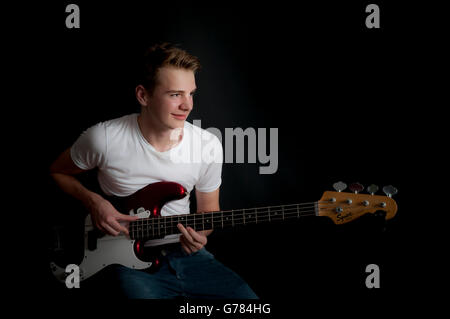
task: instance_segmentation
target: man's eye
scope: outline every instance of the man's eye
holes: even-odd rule
[[[181,95],[178,93],[174,93],[176,94],[171,94],[172,97],[177,97]]]

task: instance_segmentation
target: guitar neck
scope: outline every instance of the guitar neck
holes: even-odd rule
[[[229,228],[241,225],[260,224],[273,222],[277,222],[289,219],[296,219],[306,216],[318,216],[318,202],[311,202],[309,203],[285,205],[233,210],[229,210],[191,214],[168,216],[161,216],[148,218],[144,218],[131,222],[129,229],[131,239],[144,239],[146,240],[165,237],[163,236],[180,233],[176,225],[180,223],[186,227],[190,227],[197,231],[213,229],[220,229]]]

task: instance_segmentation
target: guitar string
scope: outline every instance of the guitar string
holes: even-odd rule
[[[193,214],[186,214],[167,216],[162,216],[146,218],[141,218],[137,220],[132,222],[133,224],[138,223],[143,223],[148,221],[155,222],[155,219],[159,224],[161,220],[165,223],[172,223],[174,219],[197,219],[193,216],[199,216],[199,220],[200,219],[204,220],[204,216],[208,216],[213,219],[217,219],[222,220],[223,213],[230,213],[234,216],[235,213],[238,218],[240,215],[253,214],[264,217],[264,212],[270,215],[275,214],[282,212],[288,213],[295,213],[295,214],[303,212],[303,211],[313,209],[315,210],[317,206],[315,204],[314,206],[298,208],[282,208],[281,210],[259,211],[261,212],[254,211],[250,211],[253,209],[235,210],[229,210],[213,212],[208,212]],[[244,212],[248,210],[250,212]],[[172,219],[169,221],[167,220]]]
[[[254,209],[234,210],[229,210],[213,212],[209,212],[199,213],[200,214],[205,214],[201,216],[201,221],[205,218],[202,216],[207,216],[213,219],[217,219],[222,220],[224,213],[230,213],[234,216],[235,213],[238,218],[241,215],[248,215],[250,219],[253,212],[256,216],[265,217],[263,214],[276,214],[280,212],[284,212],[288,214],[292,212],[293,214],[301,213],[305,211],[305,209],[312,209],[316,210],[316,208],[325,209],[325,207],[323,206],[314,205],[314,206],[298,208],[294,207],[290,208],[282,208],[281,210],[261,211],[254,211]],[[155,224],[155,219],[159,223],[163,222],[164,223],[173,223],[173,219],[188,219],[195,220],[194,214],[181,214],[183,215],[162,216],[146,218],[142,218],[132,222],[134,226],[138,223],[142,224],[149,221]],[[329,207],[334,207],[334,205],[329,205]]]
[[[160,224],[170,225],[175,222],[179,223],[194,224],[213,223],[225,221],[232,219],[233,221],[248,220],[254,219],[255,221],[267,219],[267,221],[281,219],[286,216],[290,217],[301,216],[305,216],[304,212],[305,213],[313,213],[307,215],[315,215],[315,210],[311,210],[295,211],[284,210],[284,214],[278,214],[283,211],[281,211],[267,212],[267,215],[259,214],[248,214],[246,217],[242,216],[224,216],[227,218],[225,220],[220,216],[213,216],[210,218],[208,217],[204,218],[200,215],[199,219],[194,218],[189,214],[185,214],[190,218],[184,218],[184,215],[169,216],[165,216],[162,218],[153,218],[147,218],[140,224],[149,223],[162,225]],[[134,222],[141,222],[141,220],[138,220]],[[180,220],[180,218],[183,219],[185,220]],[[186,222],[187,219],[191,219],[189,220]],[[275,215],[271,213],[276,213]]]
[[[202,226],[204,230],[205,218],[207,224],[211,224],[218,223],[223,225],[230,222],[222,219],[224,216],[230,218],[223,213],[231,213],[232,217],[232,225],[240,225],[253,222],[248,219],[254,219],[254,223],[271,221],[284,220],[284,217],[291,218],[292,216],[296,217],[311,216],[317,215],[318,209],[323,210],[336,207],[336,203],[328,201],[313,202],[293,204],[250,208],[209,212],[203,212],[199,214],[205,214],[201,217],[197,214],[187,214],[167,216],[161,216],[146,218],[141,218],[130,223],[132,232],[136,232],[139,234],[150,234],[149,226],[153,226],[151,233],[155,236],[155,230],[160,237],[162,229],[166,235],[168,228],[173,231],[177,224],[185,222],[186,225],[193,225],[193,227]],[[281,212],[285,216],[276,215]],[[253,213],[256,217],[250,217]],[[266,208],[268,211],[261,211]],[[155,225],[162,226],[156,228]],[[278,209],[273,210],[274,207]],[[194,218],[198,216],[201,218]],[[234,215],[236,213],[236,219]]]
[[[172,230],[176,228],[178,223],[184,223],[188,226],[192,225],[193,227],[198,229],[201,225],[204,229],[205,220],[204,219],[205,215],[198,219],[193,218],[194,215],[187,214],[185,215],[163,216],[148,218],[142,218],[131,223],[132,227],[132,233],[138,233],[135,235],[142,235],[143,237],[160,236],[162,231],[164,232],[163,236],[167,234],[167,229]],[[246,212],[235,212],[239,214],[235,219],[233,215],[231,222],[223,219],[223,214],[218,214],[224,212],[207,212],[211,214],[210,218],[206,218],[206,225],[215,223],[235,225],[243,225],[247,223],[252,223],[272,221],[280,221],[286,218],[310,216],[316,215],[316,206],[310,206],[306,211],[304,206],[302,210],[295,208],[287,208],[280,210],[266,211],[267,215],[259,213],[252,212],[259,217],[251,217],[252,214],[248,214],[247,217],[243,216]],[[184,222],[188,219],[192,219],[189,222]],[[154,226],[150,231],[149,226],[150,226]],[[281,212],[284,214],[276,215]],[[214,216],[215,213],[220,216]],[[282,206],[274,206],[278,208]],[[244,209],[248,211],[252,209]],[[253,222],[249,220],[253,218]],[[185,220],[180,221],[180,218]],[[229,218],[232,216],[225,216]],[[233,213],[235,211],[229,211]],[[190,218],[184,218],[188,216]]]
[[[218,214],[218,215],[229,212],[236,213],[237,213],[241,212],[245,214],[245,211],[261,210],[265,209],[276,208],[281,208],[281,210],[273,210],[269,212],[272,212],[270,213],[284,210],[306,208],[312,208],[319,207],[317,208],[321,208],[325,207],[323,206],[318,207],[317,203],[326,203],[324,202],[312,202],[308,203],[304,203],[284,205],[274,206],[270,206],[253,208],[249,208],[233,210],[228,210],[208,212],[201,212],[201,214]],[[147,220],[158,218],[167,218],[179,216],[193,216],[193,214],[180,214],[182,215],[162,216],[152,217],[146,218],[142,218],[138,220],[137,221],[141,222]],[[309,207],[298,207],[302,205],[309,205]],[[297,207],[293,207],[289,208],[289,206],[295,206]],[[214,216],[217,217],[221,217],[219,216]]]
[[[182,223],[184,218],[185,220],[192,219],[186,222],[187,226],[191,225],[195,228],[199,229],[201,225],[204,228],[205,221],[203,216],[199,219],[195,219],[194,214],[187,214],[185,215],[161,216],[150,218],[143,218],[137,221],[141,225],[134,224],[133,231],[148,238],[150,234],[149,226],[153,226],[152,231],[151,229],[152,236],[161,236],[161,229],[167,236],[167,229],[173,233],[173,231],[178,223]],[[255,210],[253,209],[236,210],[237,215],[236,218],[232,217],[232,221],[231,225],[244,225],[247,223],[252,223],[251,218],[254,218],[254,223],[272,221],[280,221],[285,219],[285,217],[290,218],[295,217],[312,216],[317,215],[317,208],[324,208],[317,205],[307,207],[302,207],[303,211],[296,207],[284,209],[283,206],[269,206],[272,207],[282,207],[283,209],[264,212],[251,211],[260,217],[251,217],[251,214],[245,213],[244,210]],[[214,223],[224,224],[222,212],[230,212],[235,213],[234,209],[229,211],[207,212],[203,214],[209,214],[210,219],[205,220],[207,224],[211,224],[213,229]],[[278,212],[282,212],[284,216],[276,215]],[[334,207],[334,205],[324,205],[327,207]],[[297,206],[297,204],[285,205],[288,206]],[[155,228],[156,224],[163,227]],[[305,210],[305,208],[309,208],[314,210]],[[249,215],[247,217],[243,216],[247,214]],[[274,212],[275,215],[271,216]],[[311,212],[308,214],[304,213]]]
[[[164,227],[160,228],[155,226],[151,231],[143,227],[141,229],[140,227],[133,229],[132,234],[136,231],[135,238],[150,238],[156,236],[173,234],[177,233],[172,231],[179,228],[171,223],[167,223]],[[283,218],[258,219],[258,222],[245,222],[243,218],[239,219],[236,219],[231,222],[226,222],[226,226],[231,225],[235,226],[238,225],[254,224],[263,223],[269,221],[283,221]],[[190,226],[194,228],[198,231],[199,230],[204,230],[205,228],[201,229],[199,228],[204,227],[204,223],[199,222],[197,223],[186,223],[185,225],[186,227]],[[315,213],[305,214],[301,215],[301,217],[311,216],[315,216]],[[221,229],[220,225],[216,227],[213,227],[212,222],[208,222],[207,225],[211,224],[212,227],[210,229],[216,228]],[[289,216],[290,219],[293,216]],[[147,224],[142,226],[148,226]],[[169,230],[169,233],[166,231]],[[294,214],[297,215],[297,213]]]
[[[290,213],[290,210],[294,210],[294,213],[301,212],[305,209],[325,209],[328,207],[332,208],[336,205],[324,205],[320,206],[315,204],[320,202],[314,202],[314,205],[310,205],[309,207],[287,207],[290,206],[295,206],[306,205],[304,204],[293,204],[282,206],[273,206],[254,208],[250,208],[234,210],[228,210],[208,212],[196,213],[199,214],[206,214],[202,215],[210,214],[212,219],[217,219],[221,220],[224,213],[228,213],[240,215],[251,214],[253,213],[259,216],[265,217],[261,214],[265,213],[270,214],[282,212]],[[173,223],[173,218],[190,219],[196,219],[193,214],[180,214],[182,215],[162,216],[153,217],[145,218],[141,218],[131,223],[143,223],[147,221],[152,221],[153,224],[155,220],[163,220],[163,223]],[[264,209],[274,208],[275,207],[280,207],[281,209],[262,211]],[[201,217],[202,220],[205,217]],[[172,219],[169,222],[168,219]],[[259,212],[256,210],[260,210]]]

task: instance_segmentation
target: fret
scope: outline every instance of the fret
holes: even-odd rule
[[[160,219],[161,218],[157,217],[158,221],[158,236],[161,237],[160,228]]]
[[[195,230],[197,230],[197,228],[198,228],[196,224],[197,222],[196,220],[199,214],[197,213],[192,213],[188,215],[187,216],[187,217],[190,221],[191,225],[189,226]]]
[[[231,227],[233,226],[233,222],[232,211],[226,211],[222,212],[222,221],[223,227]]]
[[[185,215],[186,221],[186,227],[190,227],[195,230],[198,230],[198,227],[196,227],[196,213],[192,213]]]
[[[138,220],[140,224],[140,225],[139,229],[141,230],[141,234],[137,234],[138,238],[143,238],[145,234],[146,235],[148,231],[146,225],[144,223],[148,222],[147,221],[146,219],[140,219]]]
[[[255,222],[257,225],[258,221],[258,213],[256,208],[255,210]]]
[[[222,229],[224,228],[223,215],[222,211],[221,213],[220,211],[219,213],[221,217],[221,221]]]
[[[187,215],[183,215],[184,224],[183,225],[185,228],[188,227],[188,216]]]
[[[148,238],[153,238],[155,235],[155,219],[153,218],[147,218],[147,228]]]
[[[176,219],[176,227],[178,224],[182,224],[184,227],[183,218],[185,218],[181,215],[175,215]],[[178,234],[179,232],[178,227],[177,226],[175,230]]]
[[[155,229],[154,231],[155,227],[155,221],[152,217],[151,222],[152,220],[152,226],[151,224],[152,230],[152,236],[154,239],[155,235]]]
[[[267,222],[269,221],[270,223],[270,208],[266,207],[268,208],[262,208],[257,211],[258,216],[257,216],[259,224],[260,223]]]
[[[180,217],[178,217],[178,223],[179,223],[185,227],[186,227],[186,216],[184,215],[180,215]]]
[[[213,229],[216,228],[220,228],[222,226],[223,229],[222,222],[222,215],[220,211],[213,211],[215,212],[211,212],[212,223]]]
[[[278,209],[276,209],[272,212],[271,213],[271,221],[275,221],[280,220],[282,219],[283,215]],[[282,213],[284,210],[284,208],[282,208]]]
[[[148,219],[146,218],[141,220],[143,221],[143,230],[145,234],[146,238],[148,238]]]
[[[256,211],[252,211],[248,209],[245,211],[244,209],[245,223],[248,224],[256,223]]]
[[[285,219],[284,212],[284,206],[282,206],[282,219],[284,220]]]
[[[142,219],[138,219],[137,222],[137,234],[138,238],[142,238],[143,232],[143,221]]]
[[[203,221],[204,230],[208,230],[213,228],[212,212],[206,212],[202,214],[204,217]]]
[[[243,218],[243,222],[245,226],[246,223],[245,210],[246,209],[242,210]]]
[[[300,218],[300,213],[299,204],[296,205],[297,209],[297,218]]]
[[[165,217],[161,216],[159,216],[158,218],[157,216],[158,222],[158,233],[160,238],[162,238],[164,237],[165,229]]]
[[[149,229],[149,234],[151,229],[152,234],[152,238],[155,237],[155,219],[153,218],[149,218],[148,221],[148,226],[147,226]]]
[[[196,213],[191,213],[193,214],[189,214],[185,215],[186,222],[186,226],[184,227],[190,227],[194,229],[194,230],[198,230],[196,228],[195,220],[196,216]]]
[[[232,209],[231,212],[232,225],[234,228],[235,223],[234,222],[234,212]]]
[[[169,216],[166,216],[162,217],[162,218],[161,222],[163,226],[162,225],[161,229],[164,230],[164,236],[168,234],[167,232],[170,230],[170,226],[169,222],[170,218],[170,214]]]
[[[174,216],[172,215],[167,217],[170,218],[170,229],[169,234],[175,234],[176,232],[176,228],[177,228],[175,224],[174,226]]]

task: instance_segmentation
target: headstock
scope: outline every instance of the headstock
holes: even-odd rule
[[[335,224],[343,224],[354,220],[367,213],[374,213],[378,211],[382,211],[386,212],[386,220],[390,219],[395,216],[397,209],[397,204],[391,197],[398,192],[393,186],[384,186],[383,190],[387,196],[375,195],[375,193],[379,188],[375,185],[371,185],[367,188],[370,194],[363,194],[359,193],[365,188],[361,184],[357,183],[351,184],[348,188],[353,192],[342,192],[346,187],[346,183],[338,182],[333,185],[336,191],[326,191],[318,203],[318,216],[326,216],[332,219]]]

